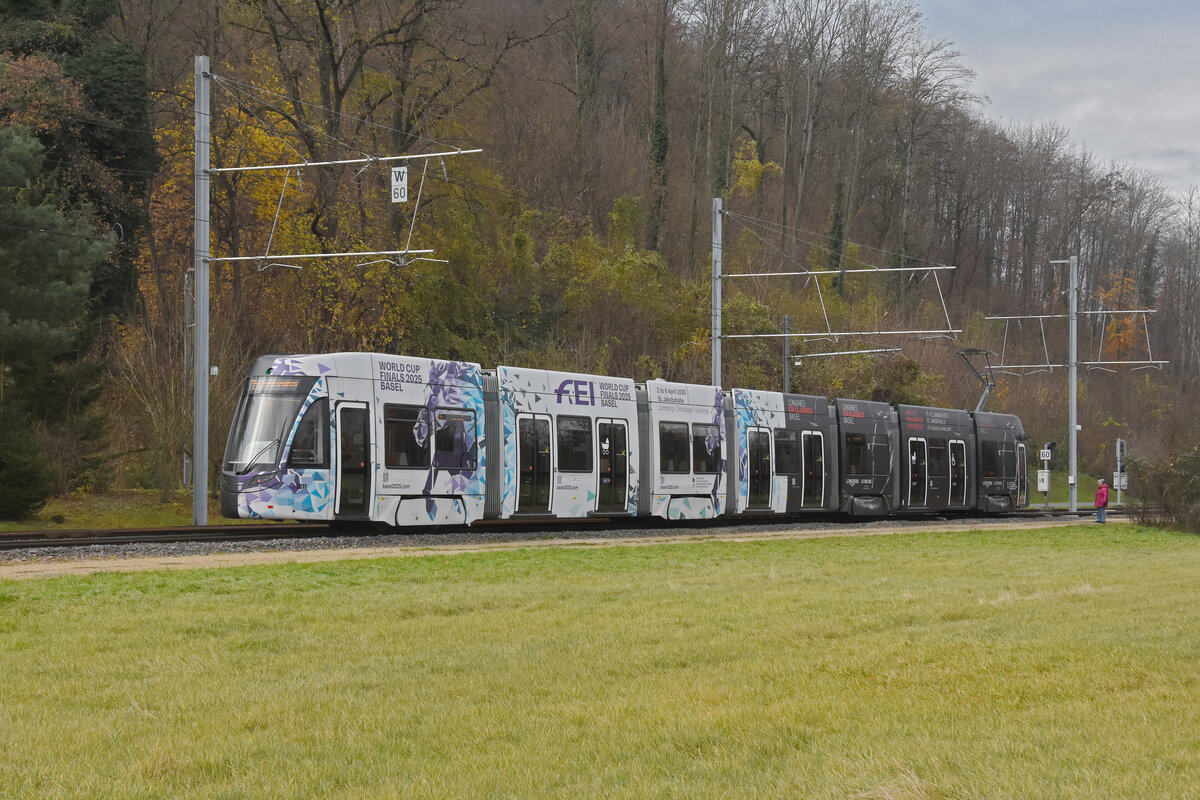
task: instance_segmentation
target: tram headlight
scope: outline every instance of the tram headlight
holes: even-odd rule
[[[246,490],[256,488],[275,481],[278,477],[278,471],[269,471],[260,473],[249,478],[241,483],[241,489]]]

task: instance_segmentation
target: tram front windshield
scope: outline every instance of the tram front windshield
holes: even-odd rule
[[[274,470],[278,465],[281,452],[302,405],[317,379],[313,377],[295,376],[263,376],[251,378],[240,400],[227,444],[223,470],[243,475],[255,468]]]

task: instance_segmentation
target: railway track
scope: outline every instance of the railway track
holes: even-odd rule
[[[369,529],[325,523],[276,523],[242,524],[133,529],[79,530],[37,530],[0,532],[0,551],[48,548],[72,548],[102,545],[121,545],[190,543],[251,542],[372,535]],[[597,531],[610,528],[620,530],[636,527],[680,528],[680,524],[642,518],[575,521],[558,525],[546,521],[514,523],[481,523],[470,529],[460,528],[374,530],[374,535],[426,535],[471,533],[491,537],[508,533]],[[847,527],[890,520],[913,523],[969,520],[973,517],[895,516],[877,519],[854,518],[837,515],[820,515],[803,517],[750,517],[712,521],[707,523],[688,522],[685,526],[701,530],[716,525],[725,527],[779,523],[820,523]],[[982,517],[974,519],[1034,520],[1075,516],[1083,520],[1092,516],[1090,508],[1071,513],[1067,509],[1024,509],[1002,517]],[[1125,510],[1109,508],[1109,518],[1124,519]]]
[[[129,545],[143,543],[210,542],[238,542],[301,538],[313,538],[334,535],[332,527],[326,524],[301,524],[279,523],[256,525],[220,525],[193,527],[87,530],[39,530],[0,532],[0,551],[30,548],[61,547],[78,547],[98,545]]]

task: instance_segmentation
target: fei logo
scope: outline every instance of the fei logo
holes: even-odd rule
[[[593,383],[585,381],[568,379],[563,381],[555,391],[556,401],[561,405],[564,401],[569,404],[583,406],[596,405],[595,390]]]

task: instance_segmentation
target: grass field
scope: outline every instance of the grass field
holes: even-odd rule
[[[29,518],[18,521],[0,521],[0,531],[147,528],[188,526],[192,524],[192,502],[190,493],[175,492],[169,502],[160,502],[157,490],[125,490],[101,493],[80,493],[50,498],[42,510]],[[227,524],[237,522],[220,517],[219,501],[212,499],[209,504],[209,523]],[[249,525],[259,521],[244,520]]]
[[[681,798],[1176,798],[1196,796],[1200,782],[1200,538],[1124,526],[1081,526],[1040,531],[910,535],[752,543],[716,542],[590,549],[543,549],[352,562],[0,582],[0,796],[7,798]]]
[[[1048,500],[1052,503],[1067,503],[1070,499],[1070,488],[1068,480],[1068,470],[1064,465],[1051,471],[1051,489]],[[1077,476],[1078,483],[1077,500],[1080,508],[1092,508],[1097,485],[1097,476],[1080,471]],[[1029,475],[1029,502],[1032,507],[1039,508],[1047,498],[1042,492],[1036,491],[1038,470],[1041,466],[1042,461],[1032,460],[1028,463]],[[1116,490],[1112,492],[1111,505],[1116,505]],[[1125,491],[1123,500],[1129,496]],[[1036,449],[1033,455],[1037,456]]]

